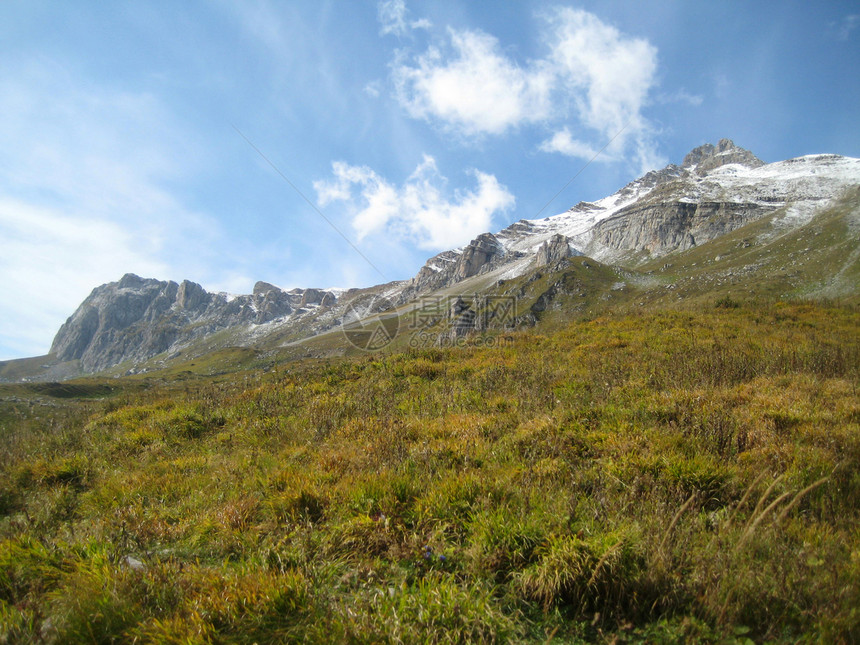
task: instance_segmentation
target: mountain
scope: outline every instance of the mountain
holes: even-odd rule
[[[610,196],[594,202],[580,202],[565,213],[538,220],[521,220],[496,234],[484,234],[464,248],[445,252],[430,259],[410,284],[414,292],[451,285],[467,277],[508,264],[513,272],[527,270],[543,244],[551,245],[553,260],[561,255],[584,254],[601,261],[635,266],[650,259],[703,244],[780,209],[790,209],[789,215],[798,225],[829,204],[850,186],[860,184],[860,160],[833,155],[813,155],[767,165],[751,153],[724,138],[715,146],[707,144],[690,151],[680,166],[670,165],[661,170],[650,172]],[[485,260],[480,266],[475,266],[474,255]],[[568,241],[569,251],[563,248],[563,240]]]
[[[284,289],[259,281],[250,295],[212,294],[193,282],[165,282],[131,275],[95,289],[60,329],[45,360],[0,363],[0,379],[65,377],[117,368],[133,372],[156,356],[160,366],[228,347],[252,347],[275,351],[303,346],[321,351],[345,351],[343,337],[331,341],[331,333],[346,323],[390,307],[400,317],[415,309],[421,298],[434,294],[494,294],[521,300],[518,323],[535,322],[555,307],[581,312],[635,293],[640,302],[705,292],[755,282],[800,295],[857,296],[860,167],[860,160],[836,155],[813,155],[767,164],[728,139],[694,148],[681,163],[650,172],[597,202],[581,202],[562,214],[534,220],[521,220],[494,234],[486,232],[462,248],[448,250],[429,259],[413,278],[361,290]],[[454,316],[471,322],[459,331],[476,329],[478,314],[462,298]],[[715,257],[722,259],[723,269],[712,266]],[[782,253],[788,243],[794,251]]]
[[[144,279],[128,273],[120,281],[97,287],[60,329],[53,342],[51,351],[60,361],[79,360],[83,371],[95,372],[125,361],[139,362],[166,351],[177,353],[190,342],[228,328],[253,326],[288,317],[297,322],[310,313],[331,307],[337,298],[333,292],[316,289],[296,289],[286,292],[266,282],[257,282],[252,294],[236,296],[208,293],[198,284],[186,280],[181,283]]]

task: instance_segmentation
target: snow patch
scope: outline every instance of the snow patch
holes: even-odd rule
[[[498,280],[509,280],[514,279],[525,273],[529,268],[534,260],[531,256],[527,258],[521,259],[512,263],[512,266],[498,276]]]
[[[782,228],[795,228],[806,224],[813,219],[817,212],[828,207],[832,204],[833,200],[820,200],[818,201],[807,201],[797,202],[788,207],[783,215],[774,221],[774,224]]]

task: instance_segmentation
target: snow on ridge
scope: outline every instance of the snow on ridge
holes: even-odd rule
[[[322,291],[331,293],[333,295],[337,298],[341,296],[349,290],[348,288],[338,287],[329,287],[322,289]]]
[[[678,182],[677,190],[673,190],[671,198],[681,202],[694,203],[704,200],[747,202],[776,207],[786,204],[799,204],[789,218],[794,221],[807,220],[813,212],[847,185],[860,183],[860,159],[827,154],[823,155],[810,155],[763,165],[754,168],[738,163],[724,164],[700,176],[691,169],[669,179]],[[529,228],[522,232],[505,230],[496,235],[506,250],[532,253],[555,234],[566,235],[579,250],[590,244],[590,231],[601,221],[608,218],[645,197],[658,185],[666,185],[659,181],[653,183],[644,177],[633,181],[611,195],[592,202],[583,202],[562,213],[544,218],[523,221]]]
[[[503,277],[518,276],[532,259],[514,259],[519,252],[531,256],[557,233],[566,236],[575,250],[582,253],[586,248],[598,261],[613,254],[611,249],[593,248],[593,230],[598,223],[643,200],[659,186],[659,200],[668,202],[697,203],[704,201],[731,202],[756,204],[769,210],[790,206],[783,218],[785,226],[807,221],[824,205],[848,186],[860,184],[860,159],[829,154],[810,155],[753,167],[740,163],[728,163],[698,174],[695,167],[667,166],[630,182],[614,193],[592,202],[580,202],[564,212],[539,219],[522,219],[495,233],[495,237],[506,252],[512,254]],[[435,255],[424,266],[434,272],[443,271],[463,253],[464,246]],[[724,156],[734,151],[717,153]]]
[[[617,192],[593,202],[580,202],[580,205],[593,207],[586,210],[576,210],[576,206],[565,212],[542,219],[523,220],[531,227],[531,231],[521,236],[507,234],[501,237],[506,250],[534,253],[545,242],[558,233],[578,242],[585,242],[584,236],[598,223],[637,201],[653,190],[653,186],[642,186],[638,180],[628,184]],[[581,251],[584,245],[576,243],[576,250]]]
[[[755,168],[736,167],[723,172],[721,167],[705,176],[705,195],[714,194],[707,184],[713,184],[714,188],[722,189],[724,195],[714,195],[743,201],[775,203],[779,202],[816,201],[829,199],[849,185],[860,183],[860,159],[830,155],[809,155],[793,159],[771,163]]]

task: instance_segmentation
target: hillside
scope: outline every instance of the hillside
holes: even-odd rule
[[[458,346],[284,363],[262,369],[240,370],[207,377],[187,372],[117,379],[0,386],[0,640],[7,642],[621,642],[852,642],[858,639],[860,482],[860,314],[853,308],[794,303],[745,306],[729,300],[686,311],[616,312],[555,325],[558,330],[506,332],[491,347],[474,339]]]
[[[0,561],[0,643],[735,643],[860,642],[860,202],[859,161],[824,154],[768,165],[726,140],[693,150],[681,164],[647,175],[607,198],[543,220],[524,221],[430,259],[413,279],[360,290],[283,289],[259,282],[251,295],[210,294],[197,285],[133,277],[96,288],[58,334],[52,355],[0,364]]]
[[[284,289],[259,281],[250,295],[211,294],[195,283],[146,279],[130,274],[118,281],[97,287],[58,331],[49,356],[0,363],[0,380],[54,380],[101,372],[124,374],[185,363],[207,354],[236,347],[285,355],[324,355],[348,353],[355,349],[340,331],[365,315],[373,318],[384,308],[399,316],[409,316],[429,298],[505,297],[515,301],[520,314],[514,324],[533,324],[538,316],[526,294],[545,282],[555,285],[539,295],[543,309],[574,286],[564,287],[565,263],[584,255],[592,264],[611,267],[603,281],[585,280],[585,300],[549,307],[595,314],[626,299],[653,303],[714,298],[734,291],[736,296],[825,297],[852,300],[857,298],[860,160],[832,155],[814,155],[767,164],[725,138],[716,145],[706,144],[691,151],[679,166],[673,164],[635,180],[612,195],[593,203],[580,203],[564,213],[539,220],[522,220],[495,234],[487,232],[463,247],[431,257],[412,279],[361,289]]]

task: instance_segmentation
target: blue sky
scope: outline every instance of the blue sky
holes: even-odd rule
[[[55,2],[6,0],[0,11],[0,359],[45,354],[57,329],[94,287],[132,272],[151,278],[197,281],[207,288],[248,294],[258,279],[287,287],[364,286],[413,276],[429,256],[521,219],[560,213],[579,201],[605,197],[648,169],[679,162],[692,147],[727,136],[768,162],[821,151],[860,157],[860,8],[853,2],[545,2],[365,1]],[[550,204],[546,203],[580,170],[578,177]],[[586,162],[609,142],[608,148],[584,169]]]

